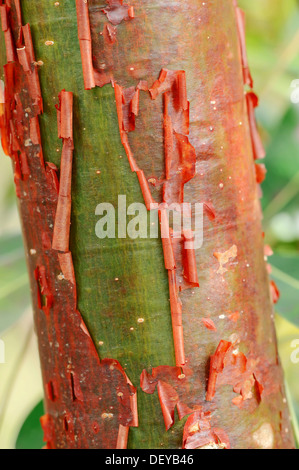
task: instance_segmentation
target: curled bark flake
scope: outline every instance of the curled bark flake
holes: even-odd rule
[[[232,399],[232,403],[238,407],[242,407],[245,400],[251,400],[254,396],[255,392],[258,392],[256,398],[259,404],[261,400],[261,395],[264,389],[261,383],[257,380],[256,375],[258,370],[257,367],[259,361],[252,358],[247,359],[243,353],[234,348],[233,343],[221,340],[216,350],[215,354],[210,357],[210,368],[206,400],[210,401],[214,398],[217,386],[226,385],[232,385],[233,391],[239,395]]]
[[[246,98],[248,117],[250,129],[253,153],[254,159],[261,159],[265,157],[265,151],[257,127],[254,110],[258,105],[258,98],[256,94],[252,92],[246,93]]]
[[[193,408],[200,408],[200,406],[192,404],[192,409],[188,404],[190,397],[188,394],[189,386],[188,378],[192,375],[191,371],[184,367],[159,366],[152,369],[151,374],[150,374],[144,369],[140,377],[140,385],[142,390],[146,393],[153,394],[156,388],[157,388],[158,395],[166,430],[168,430],[174,425],[174,413],[176,407],[177,409],[180,420],[189,413],[191,413]]]
[[[216,428],[212,428],[211,421],[211,416],[209,412],[205,413],[201,411],[196,411],[189,416],[185,424],[183,434],[183,449],[217,448],[228,449],[230,448],[229,440],[227,435],[222,429]]]
[[[271,296],[273,304],[276,304],[278,301],[280,297],[280,293],[278,288],[274,280],[271,280],[270,283],[270,288]]]
[[[258,184],[261,184],[265,179],[267,171],[265,165],[260,163],[261,164],[255,164],[256,180]]]
[[[208,386],[206,397],[206,401],[211,401],[215,394],[216,389],[216,385],[217,375],[222,372],[224,365],[224,358],[226,353],[229,349],[231,347],[231,343],[227,342],[228,341],[221,340],[216,350],[215,354],[211,357],[210,362],[210,366]]]
[[[124,117],[124,109],[123,105],[124,103],[123,90],[121,86],[114,82],[114,88],[116,104],[116,107],[118,118],[119,129],[121,141],[124,147],[130,166],[132,171],[135,172],[139,171],[139,168],[133,156],[128,140],[127,134],[125,130],[124,121],[130,121],[130,117],[129,119],[128,116]],[[130,106],[125,108],[126,110],[130,109]],[[135,124],[135,119],[134,122]]]

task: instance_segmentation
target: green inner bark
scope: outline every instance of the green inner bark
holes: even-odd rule
[[[54,3],[42,0],[37,7],[34,1],[26,0],[22,3],[23,24],[30,23],[32,31],[36,60],[42,60],[44,64],[39,72],[44,103],[44,113],[40,118],[44,159],[60,166],[60,150],[62,145],[57,136],[57,122],[55,105],[58,101],[58,93],[63,89],[74,92],[74,155],[72,189],[72,205],[71,246],[78,290],[78,307],[97,347],[101,358],[113,358],[119,360],[133,384],[138,387],[139,428],[131,428],[128,448],[160,447],[162,441],[168,448],[172,443],[166,444],[165,431],[157,394],[149,395],[142,392],[139,386],[140,374],[144,367],[154,367],[161,364],[175,365],[168,288],[167,272],[164,267],[161,239],[97,239],[95,232],[95,225],[100,216],[95,216],[95,207],[102,202],[112,203],[116,209],[118,194],[127,195],[127,205],[133,202],[144,202],[137,177],[130,169],[125,152],[120,140],[113,87],[109,85],[88,91],[84,90],[81,60],[77,29],[75,1],[65,1],[57,8]],[[167,440],[178,439],[181,443],[181,433],[167,434]],[[45,41],[55,41],[53,46],[46,46]],[[143,318],[145,322],[139,323],[138,318]]]

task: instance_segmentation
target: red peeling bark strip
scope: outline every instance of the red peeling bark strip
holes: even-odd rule
[[[41,141],[40,131],[38,118],[39,117],[35,116],[30,119],[30,138],[33,144],[38,145]]]
[[[136,171],[142,193],[147,210],[151,210],[151,204],[155,204],[155,201],[152,196],[151,193],[149,186],[143,171],[142,170],[138,170]]]
[[[227,351],[232,344],[226,341],[221,340],[214,355],[210,358],[210,368],[208,386],[206,397],[206,401],[211,401],[215,394],[216,386],[217,375],[222,371],[223,367],[223,363],[224,357]]]
[[[85,89],[90,89],[95,87],[95,83],[93,70],[92,53],[92,48],[90,28],[88,7],[88,3],[83,0],[76,0],[77,17],[78,31],[78,36],[80,44],[81,55],[83,72],[84,85]]]
[[[253,152],[254,159],[261,159],[265,157],[265,152],[259,133],[257,128],[254,110],[258,105],[258,98],[256,94],[252,92],[246,93],[246,97],[248,116],[251,136]]]
[[[182,305],[180,300],[178,296],[178,292],[176,280],[175,270],[168,270],[169,293],[170,295],[170,304],[172,323],[174,343],[176,363],[177,366],[181,366],[185,364],[185,357],[183,336],[182,313]]]
[[[13,40],[12,33],[9,22],[8,15],[8,8],[6,4],[2,5],[1,5],[0,9],[1,15],[1,22],[2,30],[4,33],[7,61],[8,63],[13,62],[16,60],[16,52]]]
[[[30,70],[27,71],[26,74],[28,89],[33,102],[34,107],[37,107],[38,110],[37,114],[41,114],[43,111],[43,109],[40,84],[38,75],[38,71],[36,66],[35,57],[32,40],[31,32],[29,24],[25,24],[27,25],[22,26],[22,32],[24,39],[24,45],[27,56],[27,60],[30,64]]]
[[[183,247],[184,245],[183,252],[183,270],[185,279],[191,284],[195,287],[199,287],[199,283],[198,278],[196,262],[194,246],[194,234],[192,230],[183,232]]]
[[[128,132],[134,131],[135,127],[135,118],[138,114],[139,106],[139,94],[140,88],[131,87],[127,89],[123,89],[119,84],[114,83],[116,106],[121,141],[123,145],[132,171],[136,172],[141,190],[147,210],[151,210],[151,204],[156,204],[156,203],[151,194],[148,182],[143,171],[138,166],[132,152],[128,139]],[[140,84],[143,88],[144,85]]]
[[[22,44],[22,18],[21,11],[20,0],[14,0],[14,5],[16,14],[17,26],[17,32],[16,47],[20,47]]]
[[[4,5],[0,5],[1,21],[1,27],[3,32],[7,31],[9,27],[7,11],[7,7],[5,3]]]
[[[117,438],[116,449],[127,449],[127,445],[129,432],[129,426],[124,426],[120,424],[119,427],[118,436]]]
[[[159,212],[159,216],[161,227],[162,242],[164,258],[165,270],[174,270],[176,266],[175,265],[175,261],[170,231],[168,219],[166,209],[160,206]]]
[[[18,60],[24,70],[24,72],[29,72],[30,70],[30,64],[28,56],[26,52],[26,50],[25,45],[24,47],[17,49]]]
[[[118,121],[121,141],[123,145],[130,165],[131,170],[134,172],[138,172],[139,168],[133,156],[128,140],[127,134],[124,128],[123,104],[124,100],[123,95],[123,90],[121,86],[114,82],[114,88],[116,104],[116,108],[118,117]]]
[[[71,188],[72,170],[73,148],[73,96],[71,92],[67,92],[63,90],[59,95],[59,104],[57,108],[58,124],[58,135],[63,141],[63,146],[61,160],[61,166],[60,179],[57,208],[54,226],[53,241],[52,245],[53,249],[60,251],[65,253],[69,251],[69,236],[70,228],[71,206]]]
[[[96,86],[102,86],[110,82],[111,78],[104,73],[94,70],[92,55],[92,45],[90,27],[88,4],[88,0],[76,0],[77,21],[78,27],[78,37],[80,45],[81,56],[83,73],[84,85],[85,89],[88,90],[93,88]]]
[[[237,21],[237,25],[239,38],[240,47],[243,73],[244,84],[246,84],[251,88],[253,88],[253,80],[249,68],[247,55],[245,35],[245,14],[236,4],[235,8]]]
[[[254,114],[254,110],[258,105],[258,97],[252,92],[246,93],[246,99],[248,114],[251,136],[254,158],[257,159],[264,158],[265,152],[260,136],[257,129],[256,122]],[[244,84],[247,84],[252,90],[253,86],[253,82],[248,63],[247,53],[246,49],[245,30],[245,13],[237,6],[237,2],[234,2],[236,14],[241,56],[243,70],[243,74]],[[260,171],[257,175],[257,182],[259,183],[263,181],[265,174]]]
[[[0,81],[0,124],[1,144],[4,152],[7,156],[9,153],[9,148],[8,135],[6,127],[5,112],[5,104],[4,87],[2,90],[2,84]]]

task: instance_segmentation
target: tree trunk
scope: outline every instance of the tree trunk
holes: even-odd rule
[[[293,442],[275,336],[272,299],[278,297],[274,283],[270,286],[265,263],[258,184],[264,176],[263,166],[254,163],[264,155],[254,119],[254,108],[257,104],[246,59],[242,13],[233,1],[166,1],[78,0],[50,1],[2,0],[2,50],[6,48],[5,83],[5,105],[1,120],[3,148],[12,158],[27,256],[45,392],[46,415],[41,419],[47,448],[293,448]],[[123,230],[113,238],[98,239],[99,203],[109,203],[119,209],[119,195],[125,195],[127,207],[133,202],[146,203],[149,227],[158,227],[157,215],[167,234],[166,204],[191,203],[193,223],[203,206],[203,247],[196,247],[196,233],[185,229],[178,239],[173,226],[166,237],[130,238]],[[156,212],[149,206],[153,202],[160,204]],[[117,230],[122,222],[116,211]],[[105,227],[114,232],[109,218]],[[128,213],[125,223],[135,223]]]

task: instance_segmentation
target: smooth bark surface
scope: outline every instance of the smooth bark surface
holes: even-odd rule
[[[12,54],[6,74],[6,121],[2,125],[14,163],[45,389],[46,415],[42,422],[49,448],[125,448],[128,433],[128,448],[230,447],[235,448],[292,448],[293,444],[273,323],[273,308],[264,252],[259,197],[254,158],[260,155],[253,114],[255,96],[244,94],[244,79],[249,82],[243,50],[243,69],[235,3],[228,1],[129,1],[130,8],[119,1],[69,0],[58,2],[24,0],[20,2],[23,25],[30,24],[35,57],[29,56],[29,67],[21,52]],[[195,251],[199,288],[186,274],[184,251],[172,240],[176,269],[168,265],[161,239],[96,238],[96,205],[104,201],[118,207],[118,195],[126,195],[128,204],[143,201],[147,189],[155,201],[204,203],[204,245]],[[59,198],[71,209],[70,240],[64,246],[53,243],[53,231],[57,218]],[[31,45],[21,38],[19,3],[12,0],[6,3],[15,48],[29,50]],[[60,142],[57,126],[58,95],[64,89],[73,94],[73,107],[69,104],[64,112],[60,109],[61,125],[69,129]],[[39,70],[43,113],[38,98],[29,88]],[[64,178],[52,164],[61,170],[62,144],[68,160]],[[67,215],[58,234],[67,233]],[[131,99],[139,86],[139,106]],[[174,303],[181,305],[182,328]],[[88,52],[91,46],[94,72],[90,67]],[[167,160],[174,166],[177,158],[182,164],[167,169]],[[171,152],[165,143],[170,134]],[[183,330],[183,351],[179,339]],[[73,134],[68,133],[73,119]],[[90,24],[86,24],[86,7]],[[186,95],[182,84],[186,78]]]

